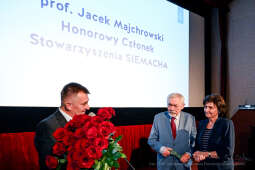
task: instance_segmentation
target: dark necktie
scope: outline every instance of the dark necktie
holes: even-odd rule
[[[177,118],[173,117],[171,119],[171,125],[172,133],[174,140],[176,137],[176,125],[174,121],[174,120]]]

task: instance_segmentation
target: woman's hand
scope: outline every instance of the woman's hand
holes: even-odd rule
[[[205,160],[206,156],[205,152],[197,151],[193,154],[194,161],[195,160],[197,162],[199,162]]]
[[[199,162],[206,159],[208,157],[216,159],[218,158],[217,152],[215,151],[210,152],[206,152],[196,151],[193,155],[194,160],[197,162]]]

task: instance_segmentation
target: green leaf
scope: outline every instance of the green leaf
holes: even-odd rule
[[[67,162],[67,160],[65,159],[60,159],[58,160],[60,164],[63,164]]]
[[[113,166],[114,162],[112,159],[107,159],[107,163],[111,168]]]
[[[105,163],[102,169],[103,170],[110,170],[111,167],[106,163]]]
[[[114,161],[115,160],[117,160],[121,157],[121,153],[120,152],[116,152],[113,156]]]
[[[108,146],[108,150],[112,150],[114,147],[114,145],[110,143]]]
[[[93,165],[94,170],[99,170],[101,166],[101,162],[96,160],[94,166]]]
[[[121,153],[121,158],[127,158],[127,156],[123,153]]]
[[[60,170],[61,166],[60,164],[59,166],[57,166],[56,170]]]
[[[120,136],[119,136],[115,139],[115,143],[119,142],[122,138],[121,134]]]
[[[118,168],[120,167],[119,163],[117,162],[119,161],[114,161],[113,167]]]
[[[103,154],[107,153],[107,150],[105,149],[102,151],[102,155]]]

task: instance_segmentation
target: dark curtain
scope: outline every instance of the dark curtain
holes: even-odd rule
[[[227,93],[228,73],[228,18],[229,6],[228,8],[229,3],[233,0],[205,0],[205,2],[209,5],[214,8],[218,8],[218,13],[219,21],[218,25],[220,34],[219,34],[221,42],[220,61],[220,94],[224,97],[225,101],[227,97]]]

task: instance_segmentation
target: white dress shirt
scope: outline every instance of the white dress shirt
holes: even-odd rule
[[[70,116],[66,113],[60,108],[59,109],[60,113],[63,115],[67,122],[68,122],[73,118]]]
[[[175,117],[177,119],[174,120],[176,127],[176,129],[178,129],[180,120],[180,114],[182,113],[180,113]],[[169,116],[172,117],[174,117],[170,114],[169,112]],[[171,124],[171,120],[170,118],[170,122]]]

